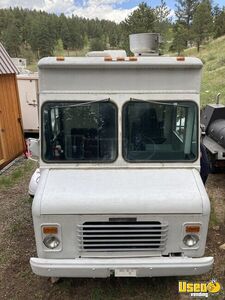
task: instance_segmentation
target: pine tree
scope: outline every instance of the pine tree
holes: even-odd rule
[[[203,0],[197,7],[193,17],[192,32],[195,43],[196,41],[198,53],[200,50],[200,46],[204,40],[209,38],[212,34],[213,28],[213,19],[211,9],[211,5],[209,0]]]
[[[176,51],[178,55],[180,55],[186,47],[186,42],[188,38],[189,33],[187,28],[184,24],[177,22],[174,26],[173,30],[174,32],[173,42],[170,48],[171,51]]]
[[[221,10],[218,6],[215,6],[213,11],[214,23],[214,36],[215,38],[219,37],[223,35],[225,35],[225,8],[224,6]]]
[[[95,38],[91,40],[90,46],[90,50],[93,51],[101,51],[105,49],[105,44],[102,39],[96,38]]]
[[[178,20],[178,22],[183,24],[187,26],[187,28],[190,28],[191,23],[193,19],[193,16],[195,12],[196,8],[199,3],[199,0],[176,0],[177,4],[175,5],[176,9],[175,14]]]
[[[9,53],[11,57],[17,57],[19,56],[20,48],[19,48],[21,41],[21,37],[19,29],[16,24],[14,20],[13,22],[9,23],[9,24],[3,34],[3,41],[4,45]]]
[[[155,11],[144,2],[142,2],[137,9],[126,18],[125,21],[121,22],[122,37],[122,41],[121,45],[123,49],[125,49],[128,53],[130,52],[129,45],[129,34],[135,33],[154,32],[155,32],[155,22],[156,20]]]
[[[127,33],[137,33],[150,32],[154,32],[155,28],[155,23],[156,19],[154,10],[150,7],[144,2],[142,2],[136,10],[128,16],[122,24],[124,28]]]
[[[171,38],[171,36],[170,32],[172,28],[171,23],[172,21],[170,17],[171,10],[167,7],[166,2],[163,0],[161,0],[160,5],[156,6],[155,11],[156,20],[155,25],[155,31],[159,33],[161,33],[160,34],[162,38],[162,43],[160,44],[160,48],[161,50],[166,47],[167,41],[167,40]]]
[[[177,23],[181,24],[186,28],[184,28],[186,40],[185,42],[187,48],[188,45],[188,42],[192,39],[191,26],[193,20],[193,16],[196,10],[197,5],[198,5],[200,0],[176,0],[177,4],[175,5],[176,9],[175,14],[177,18]]]
[[[61,39],[57,40],[57,41],[54,48],[54,55],[57,56],[62,56],[64,53],[63,43]]]

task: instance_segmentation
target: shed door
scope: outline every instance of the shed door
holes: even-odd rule
[[[24,147],[23,136],[21,126],[19,120],[21,119],[20,106],[18,94],[17,89],[17,84],[15,74],[4,74],[0,76],[0,168],[6,163],[11,161],[23,152]]]

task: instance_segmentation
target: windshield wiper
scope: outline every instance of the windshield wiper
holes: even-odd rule
[[[161,102],[160,100],[154,101],[156,100],[146,100],[142,99],[130,98],[130,101],[135,101],[144,102],[160,105],[170,106],[177,107],[182,107],[187,108],[191,107],[187,105],[183,105],[179,103],[179,104],[176,102],[171,103],[167,102]]]
[[[62,105],[54,106],[54,108],[64,108],[79,107],[92,104],[94,103],[105,102],[109,102],[110,100],[110,98],[108,98],[104,99],[91,101],[85,101],[81,102],[77,101],[75,102],[80,102],[75,104],[70,104]]]

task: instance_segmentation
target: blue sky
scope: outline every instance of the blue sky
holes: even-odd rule
[[[133,7],[138,5],[138,4],[143,1],[134,0],[129,0],[131,1],[125,1],[121,4],[118,4],[119,7],[121,7],[129,9]],[[146,0],[148,1],[144,1],[145,2],[149,5],[154,7],[160,4],[160,0]],[[167,6],[171,8],[171,9],[175,9],[175,5],[176,1],[168,0],[166,2]],[[221,6],[225,5],[225,1],[223,0],[218,0],[216,1],[214,0],[213,3],[218,5]]]
[[[93,18],[106,19],[114,21],[118,23],[119,22],[125,19],[128,15],[134,11],[141,2],[147,2],[148,6],[154,7],[160,4],[160,0],[140,0],[142,1],[135,0],[0,0],[0,8],[16,7],[21,7],[31,9],[43,10],[47,12],[52,12],[58,14],[63,13],[68,16],[72,15],[72,14],[88,18]],[[171,16],[174,16],[174,12],[175,6],[176,1],[166,0],[167,5],[171,10]],[[218,4],[221,6],[225,5],[225,0],[214,0],[214,4]]]

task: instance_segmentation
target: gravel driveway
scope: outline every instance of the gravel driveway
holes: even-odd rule
[[[100,299],[151,299],[155,300],[160,299],[190,299],[189,296],[182,296],[178,294],[178,278],[119,278],[97,279],[63,279],[58,283],[53,285],[47,278],[42,278],[37,276],[32,273],[29,265],[29,257],[35,255],[35,245],[31,213],[32,200],[27,193],[28,184],[31,176],[36,167],[33,162],[22,159],[18,162],[6,172],[0,176],[0,299]],[[212,211],[206,253],[215,257],[215,265],[212,272],[201,276],[194,277],[188,280],[209,280],[215,277],[225,289],[225,250],[221,250],[219,246],[225,243],[225,174],[218,174],[214,175],[210,175],[207,185],[207,190],[211,200],[212,206]],[[212,299],[225,299],[224,295],[219,296]]]

